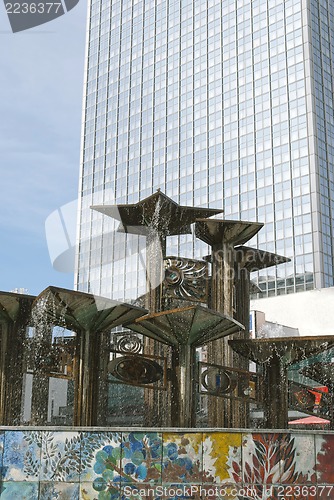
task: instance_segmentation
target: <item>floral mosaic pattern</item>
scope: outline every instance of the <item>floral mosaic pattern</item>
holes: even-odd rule
[[[36,441],[41,450],[40,481],[56,481],[79,482],[79,476],[81,467],[80,446],[81,437],[79,433],[63,432],[44,432],[32,433],[24,438],[32,442]]]
[[[314,447],[314,435],[298,435],[269,433],[267,434],[249,434],[243,436],[243,474],[239,481],[243,480],[244,485],[254,485],[253,490],[250,494],[250,498],[260,499],[269,498],[280,498],[273,492],[277,491],[269,486],[280,484],[285,485],[287,484],[302,485],[314,482],[316,466]],[[293,498],[308,498],[305,496],[306,488],[297,494],[298,489],[293,494]]]
[[[139,482],[152,483],[161,483],[162,459],[162,436],[158,433],[149,433],[131,432],[123,434],[122,451],[122,483],[135,483]]]
[[[164,483],[202,483],[202,433],[163,433],[163,452],[162,479]]]
[[[226,483],[233,484],[241,482],[241,475],[242,437],[241,433],[236,433],[218,432],[216,433],[203,433],[203,482],[209,482],[215,484],[224,484]]]
[[[241,500],[269,500],[280,499],[289,494],[289,498],[303,500],[325,498],[334,498],[334,433],[288,433],[194,432],[155,432],[135,431],[113,432],[69,430],[4,430],[0,431],[0,465],[1,469],[0,494],[1,500],[17,498],[31,500],[110,500],[155,499],[172,500],[179,498]]]

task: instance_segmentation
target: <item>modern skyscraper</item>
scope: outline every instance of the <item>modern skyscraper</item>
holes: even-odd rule
[[[90,209],[90,205],[134,203],[160,189],[179,204],[225,209],[225,217],[264,222],[265,227],[254,240],[255,246],[290,257],[292,262],[260,272],[259,282],[266,296],[333,285],[334,225],[334,114],[333,110],[334,70],[334,6],[330,0],[91,0],[89,9],[80,191],[79,242],[76,283],[79,290],[121,298],[135,298],[145,288],[145,280],[135,271],[141,262],[141,244],[137,237],[113,233],[114,224],[111,219]],[[170,238],[170,254],[192,256],[192,236]]]

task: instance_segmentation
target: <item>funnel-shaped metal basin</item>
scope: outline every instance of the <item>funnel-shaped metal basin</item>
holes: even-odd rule
[[[239,246],[235,248],[237,262],[239,262],[241,266],[246,268],[250,272],[258,271],[258,270],[274,266],[288,262],[292,261],[290,258],[273,253],[267,251],[245,246]]]
[[[0,292],[0,322],[16,321],[23,307],[29,310],[35,298],[35,296],[21,294],[9,292]]]
[[[76,331],[83,331],[102,332],[138,318],[148,311],[142,308],[85,293],[51,286],[45,289],[36,299],[34,307],[38,307],[39,304],[43,304],[46,317],[53,321],[58,318],[64,322],[67,328]]]
[[[196,221],[195,228],[195,233],[197,237],[211,246],[217,245],[223,242],[235,245],[239,245],[243,244],[252,238],[263,227],[263,223],[251,222],[247,222],[232,220],[204,219],[200,219]]]
[[[137,319],[135,322],[125,325],[130,329],[151,338],[169,345],[187,345],[196,347],[231,334],[244,330],[245,327],[232,318],[209,309],[198,305],[170,310],[144,316]]]

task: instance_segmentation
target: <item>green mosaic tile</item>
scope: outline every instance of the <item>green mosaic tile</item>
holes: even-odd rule
[[[16,499],[23,500],[39,500],[39,482],[30,482],[26,481],[22,482],[18,481],[8,481],[2,483],[0,496],[2,500],[12,500]]]

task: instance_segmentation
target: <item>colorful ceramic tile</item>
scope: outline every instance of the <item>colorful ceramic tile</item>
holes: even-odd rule
[[[202,482],[203,471],[202,470],[202,433],[163,433],[163,452],[162,479],[164,483],[188,483],[197,484]]]
[[[81,465],[80,482],[92,482],[99,481],[103,484],[103,481],[120,483],[121,465],[120,466],[122,446],[121,433],[113,432],[83,432],[81,440]]]
[[[299,485],[316,482],[316,473],[315,444],[314,435],[300,434],[283,434],[281,437],[280,453],[281,459],[281,470],[278,483],[286,484],[287,483],[291,483]]]
[[[212,432],[203,434],[203,482],[209,482],[217,484],[226,483],[232,484],[242,482],[241,463],[241,455],[242,433]]]
[[[317,482],[322,484],[334,484],[334,435],[315,435],[316,468]],[[334,490],[333,492],[333,499],[334,497]]]
[[[53,482],[41,482],[40,487],[39,500],[79,500],[79,483]]]
[[[25,482],[15,481],[7,481],[2,483],[0,493],[1,500],[12,500],[16,499],[25,500],[39,500],[39,482],[31,482],[23,481]]]
[[[122,484],[142,482],[153,484],[157,483],[161,483],[162,459],[162,437],[160,433],[152,432],[147,433],[143,432],[132,432],[128,433],[122,433],[122,452],[121,459],[122,479]]]
[[[265,485],[275,483],[277,483],[280,476],[280,435],[275,433],[269,433],[257,434],[243,434],[242,441],[243,482],[245,485],[260,484]]]
[[[40,481],[57,481],[78,482],[80,473],[80,434],[77,432],[61,432],[41,431],[41,460]]]
[[[41,439],[40,432],[36,431],[29,431],[25,432],[19,431],[5,431],[2,472],[2,477],[3,481],[39,481],[41,449]]]
[[[80,500],[122,500],[121,489],[120,484],[103,481],[100,477],[93,482],[84,482],[80,483]]]
[[[253,434],[250,440],[245,439],[248,443],[248,450],[243,458],[244,476],[245,482],[266,484],[281,483],[286,484],[293,483],[302,484],[315,482],[315,465],[314,436],[270,433],[271,434]],[[251,445],[251,439],[253,439],[253,445]]]

